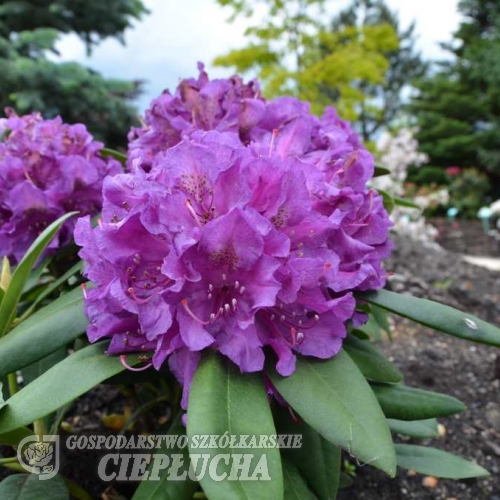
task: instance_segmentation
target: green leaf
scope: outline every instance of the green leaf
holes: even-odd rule
[[[17,326],[7,335],[0,340],[0,377],[6,374],[25,367],[45,357],[73,341],[76,337],[85,332],[88,322],[83,310],[83,294],[81,289],[77,288],[60,297],[47,306],[41,309]]]
[[[295,373],[288,377],[283,377],[277,374],[274,367],[266,370],[278,391],[309,425],[330,442],[345,449],[360,460],[384,471],[394,477],[396,468],[395,454],[391,436],[385,417],[369,385],[356,365],[344,350],[333,358],[325,361],[312,358],[298,357]]]
[[[372,388],[387,418],[390,418],[407,421],[428,419],[436,417],[443,417],[462,412],[466,409],[466,406],[456,398],[442,394],[409,387],[402,385],[379,385],[373,384]]]
[[[20,441],[26,437],[33,435],[33,431],[24,426],[4,434],[0,434],[0,444],[13,446],[17,446]]]
[[[70,278],[83,270],[84,265],[83,261],[79,261],[73,266],[62,276],[56,280],[46,286],[42,293],[40,293],[36,299],[27,311],[23,313],[22,318],[28,317],[44,299],[50,295],[54,291],[66,282]]]
[[[25,386],[32,382],[51,368],[63,360],[68,354],[67,348],[61,348],[54,352],[30,365],[27,366],[22,369],[22,373],[23,383]]]
[[[155,461],[152,461],[145,470],[149,471],[148,480],[142,480],[132,499],[133,500],[190,500],[198,487],[198,483],[194,482],[187,475],[186,479],[177,481],[169,480],[168,475],[170,471],[168,467],[164,469],[154,472]],[[188,470],[189,458],[189,454],[187,448],[180,448],[176,445],[172,447],[167,447],[166,443],[163,439],[160,449],[155,452],[167,455],[172,461],[172,455],[183,455],[184,467],[179,469],[178,475],[181,476]],[[185,434],[184,426],[181,423],[180,414],[174,421],[166,434],[180,436]],[[149,479],[153,473],[153,480]],[[159,480],[155,478],[159,476]]]
[[[419,205],[415,203],[410,200],[404,198],[396,197],[393,196],[393,200],[395,205],[410,208],[414,208],[419,210],[423,210],[422,209]]]
[[[41,481],[36,474],[16,474],[7,477],[0,484],[0,498],[3,500],[38,500],[42,499],[61,500],[69,500],[69,496],[64,481],[61,476],[57,475],[50,479]]]
[[[118,357],[104,355],[108,342],[102,342],[84,348],[72,354],[46,372],[7,400],[7,405],[0,410],[0,433],[6,433],[19,427],[27,425],[49,414],[88,391],[106,379],[125,369]],[[140,356],[129,356],[128,363],[132,365],[137,364]]]
[[[187,434],[189,438],[190,454],[209,454],[211,458],[219,454],[253,454],[249,475],[251,476],[257,465],[267,461],[267,468],[271,480],[259,481],[227,481],[232,463],[226,464],[221,460],[217,468],[218,474],[227,473],[226,479],[217,481],[206,474],[199,480],[208,497],[220,500],[254,499],[253,498],[273,500],[283,498],[283,486],[280,454],[278,448],[197,448],[193,447],[193,436],[207,434],[221,436],[226,433],[229,437],[245,435],[249,436],[270,435],[276,435],[275,428],[266,392],[261,374],[241,374],[236,366],[216,353],[209,353],[203,357],[195,374],[190,391],[187,421]]]
[[[384,206],[388,213],[391,213],[393,210],[395,205],[394,200],[391,194],[384,190],[380,189],[377,189],[378,193],[382,196]]]
[[[400,294],[380,289],[378,292],[359,294],[358,297],[370,303],[434,329],[458,337],[476,342],[500,347],[500,329],[474,316],[436,302],[407,295]]]
[[[356,330],[365,334],[368,338],[372,338],[378,341],[382,341],[383,339],[382,330],[380,326],[377,322],[374,316],[371,313],[368,317],[368,321],[363,325],[359,326]]]
[[[341,472],[340,479],[339,490],[348,488],[352,486],[354,481],[353,482],[353,478],[349,475],[343,472]]]
[[[288,411],[281,407],[277,411],[279,434],[302,434],[301,448],[283,449],[282,454],[292,465],[296,467],[309,486],[320,500],[335,499],[339,485],[341,460],[341,449],[327,441],[311,427],[304,422],[298,424],[293,421]]]
[[[11,282],[0,305],[0,338],[7,332],[12,321],[15,316],[19,299],[33,267],[40,256],[66,220],[75,215],[78,212],[72,212],[63,216],[48,226],[38,237],[31,246],[13,273]]]
[[[297,468],[293,465],[285,458],[282,461],[283,467],[284,495],[285,500],[317,500],[317,498],[307,486],[306,482],[300,474]]]
[[[22,293],[25,294],[29,291],[38,286],[42,275],[45,271],[47,266],[51,261],[51,257],[45,257],[37,266],[37,267],[30,272],[28,277],[24,285]]]
[[[374,173],[373,177],[377,177],[386,175],[390,175],[391,171],[385,167],[379,165],[375,165]]]
[[[377,382],[394,383],[402,382],[403,376],[396,366],[386,359],[375,347],[370,341],[364,341],[359,339],[353,335],[349,335],[345,340],[343,345],[345,350],[353,360],[366,378]]]
[[[127,160],[127,156],[124,154],[120,152],[110,148],[103,148],[100,150],[101,156],[105,159],[111,157],[117,160],[123,164],[121,165],[125,165]]]
[[[378,307],[374,305],[371,305],[370,309],[373,316],[376,322],[380,327],[383,330],[387,333],[388,337],[392,340],[392,334],[390,325],[388,319],[387,315],[387,311]]]
[[[449,453],[434,448],[415,445],[396,444],[397,462],[399,467],[412,470],[419,473],[443,478],[456,479],[464,479],[468,478],[489,476],[489,472],[475,463]]]
[[[406,421],[393,419],[388,419],[389,426],[392,432],[395,433],[420,439],[434,438],[438,436],[438,423],[436,419],[431,419],[410,421]]]

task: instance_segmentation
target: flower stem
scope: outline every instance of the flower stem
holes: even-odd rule
[[[38,436],[38,438],[41,442],[43,435],[47,434],[47,429],[45,423],[43,419],[39,419],[34,422],[33,427],[34,425],[34,434]]]
[[[16,372],[14,372],[7,375],[7,376],[9,391],[11,397],[13,396],[17,393],[19,389],[17,380],[17,376]]]

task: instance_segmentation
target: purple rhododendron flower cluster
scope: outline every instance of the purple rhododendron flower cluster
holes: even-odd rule
[[[100,211],[102,203],[102,184],[105,176],[116,174],[122,170],[120,164],[114,159],[103,160],[98,153],[104,144],[94,141],[83,124],[65,125],[60,118],[45,121],[38,113],[20,117],[8,109],[6,118],[0,119],[0,255],[19,261],[36,238],[48,225],[66,213],[73,211],[95,215]],[[58,236],[49,244],[48,251],[54,250],[68,243],[73,236],[74,222],[70,220],[65,223]]]
[[[277,353],[277,371],[286,377],[295,371],[296,353],[326,359],[340,351],[348,320],[361,321],[356,313],[353,292],[381,288],[386,280],[381,261],[391,252],[387,234],[391,225],[380,195],[365,186],[374,173],[373,156],[363,148],[347,123],[340,120],[332,108],[321,119],[310,114],[308,104],[287,96],[267,102],[259,96],[257,83],[244,85],[239,78],[209,81],[202,69],[199,79],[182,81],[174,96],[166,93],[152,103],[144,128],[132,132],[129,172],[104,180],[102,222],[93,230],[88,219],[79,219],[74,238],[83,247],[80,254],[87,263],[86,274],[97,286],[87,292],[86,309],[91,322],[87,333],[92,342],[111,336],[110,355],[137,352],[153,353],[151,362],[157,370],[166,361],[184,387],[182,406],[186,408],[190,383],[203,349],[216,349],[237,364],[243,373],[263,370],[265,346]]]

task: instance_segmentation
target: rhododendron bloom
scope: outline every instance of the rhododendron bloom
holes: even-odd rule
[[[330,108],[320,120],[309,113],[308,105],[290,97],[267,102],[259,97],[245,97],[245,86],[237,79],[209,82],[204,72],[198,81],[190,80],[189,93],[182,82],[176,97],[166,95],[168,114],[157,101],[148,115],[150,122],[131,146],[129,172],[104,180],[102,222],[93,229],[88,218],[78,220],[75,237],[86,265],[86,276],[98,286],[87,291],[86,310],[91,322],[87,333],[92,342],[110,336],[109,354],[152,353],[151,363],[158,370],[166,360],[184,388],[183,407],[187,405],[189,386],[203,349],[215,349],[237,364],[243,373],[263,370],[265,346],[276,352],[276,371],[285,376],[293,374],[297,354],[327,359],[339,352],[349,319],[357,323],[363,318],[355,313],[354,291],[380,288],[386,280],[380,260],[389,254],[388,231],[391,225],[379,194],[365,187],[373,172],[373,160],[349,127]],[[177,123],[183,124],[174,143],[162,143],[161,134]],[[202,92],[211,104],[207,111],[199,102]],[[162,117],[159,123],[151,118],[157,114]]]
[[[95,141],[82,124],[72,125],[64,124],[60,118],[45,121],[37,114],[19,117],[7,109],[8,117],[0,120],[0,255],[19,261],[38,235],[51,223],[66,213],[72,211],[94,215],[100,211],[102,200],[102,185],[104,177],[121,171],[121,165],[113,159],[105,160],[98,154],[103,144]],[[72,237],[74,222],[69,219],[49,246],[47,251],[52,251],[69,242]]]

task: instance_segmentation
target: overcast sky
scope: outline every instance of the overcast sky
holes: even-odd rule
[[[91,56],[87,57],[84,46],[76,36],[65,36],[58,45],[62,60],[77,61],[98,71],[107,77],[147,80],[144,94],[137,103],[142,112],[151,100],[165,88],[173,89],[181,78],[196,75],[196,61],[204,61],[211,76],[228,76],[231,71],[221,68],[212,68],[211,63],[215,57],[233,48],[244,46],[245,42],[243,35],[245,24],[241,20],[229,25],[226,21],[230,11],[219,7],[214,0],[144,0],[151,12],[126,33],[126,46],[114,40],[107,40],[95,48]],[[451,33],[458,27],[459,16],[456,10],[457,0],[387,0],[388,4],[398,11],[403,27],[415,19],[417,24],[418,46],[427,59],[438,59],[444,57],[438,43],[449,40]],[[330,0],[333,8],[345,6],[349,0]]]

